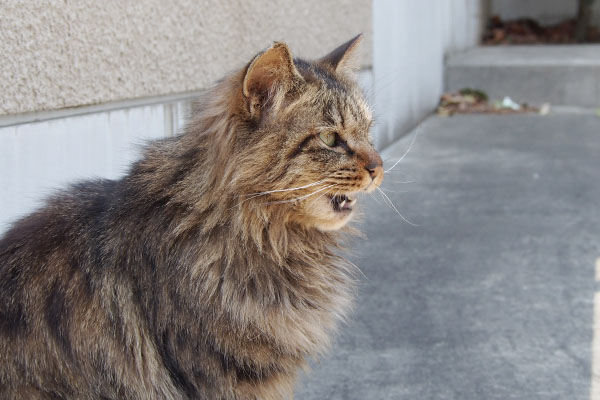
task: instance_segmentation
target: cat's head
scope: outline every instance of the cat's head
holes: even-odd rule
[[[245,205],[252,204],[285,210],[287,220],[324,231],[339,229],[350,220],[359,193],[372,191],[381,184],[383,177],[382,161],[372,144],[369,131],[372,123],[372,115],[361,90],[353,78],[352,56],[360,40],[359,35],[317,61],[305,61],[294,57],[285,43],[277,43],[256,56],[237,77],[239,83],[236,109],[242,128],[237,130],[234,147],[239,169],[234,176],[238,189],[242,188]]]

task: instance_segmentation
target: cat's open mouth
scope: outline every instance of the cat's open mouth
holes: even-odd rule
[[[344,194],[340,194],[342,195],[329,196],[332,207],[336,212],[348,212],[352,211],[352,207],[356,202],[356,198],[351,198]]]

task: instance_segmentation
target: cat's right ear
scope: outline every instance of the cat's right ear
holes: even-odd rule
[[[362,34],[358,34],[358,35],[335,49],[330,53],[317,61],[321,64],[329,67],[338,72],[351,72],[357,69],[359,64],[356,59],[357,49],[362,39]]]
[[[279,89],[288,90],[298,83],[303,81],[303,78],[294,65],[293,57],[290,50],[285,43],[275,42],[271,47],[260,53],[252,60],[248,66],[243,80],[242,93],[248,105],[248,110],[253,117],[271,96]]]

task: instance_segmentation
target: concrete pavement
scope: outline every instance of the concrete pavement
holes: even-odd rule
[[[395,214],[377,194],[361,199],[366,216],[361,225],[368,238],[356,240],[353,260],[362,270],[356,307],[349,322],[342,329],[334,347],[298,385],[297,400],[454,399],[467,400],[516,399],[589,399],[592,361],[594,294],[600,287],[595,281],[595,262],[600,256],[600,118],[593,115],[527,115],[499,116],[467,115],[429,118],[419,128],[413,150],[385,178],[382,187],[403,215],[420,226],[411,226]],[[406,151],[414,132],[383,152],[388,168]]]

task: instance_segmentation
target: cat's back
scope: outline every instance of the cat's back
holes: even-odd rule
[[[75,247],[85,235],[86,240],[91,235],[100,235],[118,183],[111,180],[97,180],[84,182],[73,185],[68,189],[52,195],[41,208],[17,221],[0,238],[0,275],[6,274],[13,266],[20,265],[24,270],[36,269],[43,273],[43,266],[52,260],[41,261],[62,250],[79,251]],[[42,261],[42,265],[34,264]],[[89,246],[88,240],[85,246]]]
[[[100,284],[99,274],[93,271],[101,266],[104,217],[109,209],[116,183],[107,179],[77,184],[66,190],[52,196],[42,208],[16,222],[0,239],[0,351],[2,359],[0,363],[0,397],[44,398],[42,392],[37,393],[36,385],[49,396],[53,393],[69,393],[78,379],[72,376],[65,376],[63,382],[56,379],[56,373],[74,361],[74,353],[78,343],[73,343],[73,330],[82,327],[81,323],[91,322],[92,315],[84,315],[84,311],[98,308],[94,291]],[[10,382],[9,386],[1,381]]]

